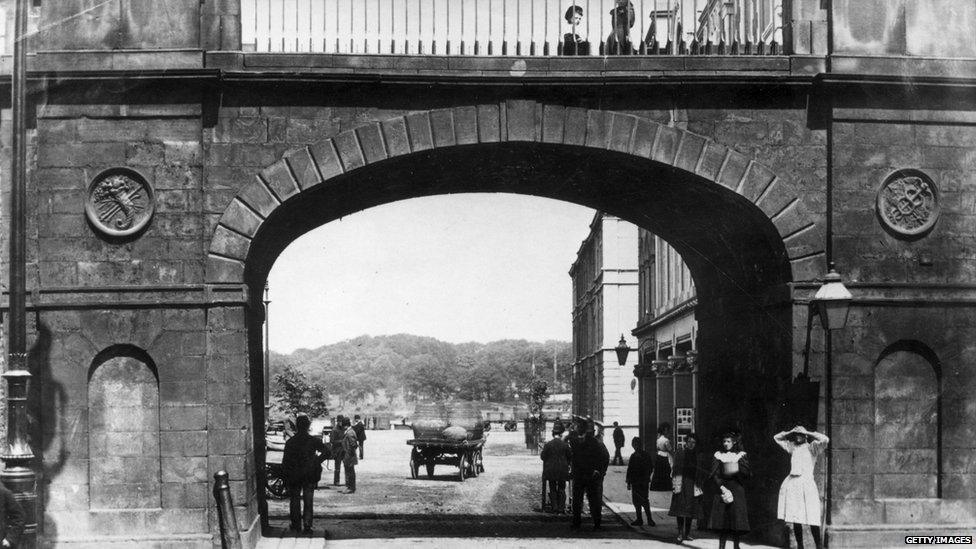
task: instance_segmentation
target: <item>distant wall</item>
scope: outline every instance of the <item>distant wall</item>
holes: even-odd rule
[[[976,2],[969,0],[836,0],[832,2],[833,32],[833,49],[834,53],[870,55],[903,55],[933,57],[976,57]]]

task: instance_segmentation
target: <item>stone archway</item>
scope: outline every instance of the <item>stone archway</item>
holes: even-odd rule
[[[699,135],[630,114],[519,101],[418,112],[342,132],[337,136],[294,151],[268,167],[240,191],[221,216],[210,243],[206,272],[207,283],[245,283],[245,263],[253,240],[268,218],[283,204],[336,178],[389,159],[422,152],[468,145],[511,142],[532,142],[610,151],[648,160],[695,176],[742,197],[761,210],[775,228],[788,258],[791,281],[813,280],[823,273],[825,245],[821,217],[812,214],[796,182],[775,172],[761,162]]]

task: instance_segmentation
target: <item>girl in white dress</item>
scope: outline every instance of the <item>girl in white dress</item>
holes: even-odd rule
[[[819,492],[814,477],[814,468],[815,456],[820,453],[829,441],[828,436],[815,432],[810,432],[801,426],[796,426],[792,430],[779,433],[774,436],[774,442],[791,455],[791,471],[783,482],[779,493],[777,517],[792,525],[799,549],[803,549],[802,532],[802,524],[809,524],[816,549],[821,549],[821,508]]]

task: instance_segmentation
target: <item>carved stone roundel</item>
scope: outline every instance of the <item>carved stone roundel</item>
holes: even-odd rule
[[[154,192],[146,179],[138,172],[129,168],[118,167],[106,170],[98,174],[89,184],[86,205],[86,213],[89,220],[95,228],[107,235],[117,237],[132,235],[146,226],[153,215],[155,204]]]
[[[879,216],[887,228],[896,233],[906,236],[915,236],[922,235],[933,227],[940,213],[938,189],[927,175],[920,171],[912,169],[905,169],[894,172],[887,177],[878,192],[877,205]]]

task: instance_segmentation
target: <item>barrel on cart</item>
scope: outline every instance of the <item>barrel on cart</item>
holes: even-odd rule
[[[485,471],[483,460],[483,448],[485,440],[483,439],[456,441],[448,440],[424,440],[414,439],[408,440],[407,444],[413,447],[411,452],[409,466],[412,479],[419,478],[421,467],[425,468],[428,478],[433,478],[436,465],[450,465],[458,468],[457,479],[462,482],[469,477],[476,477]]]

